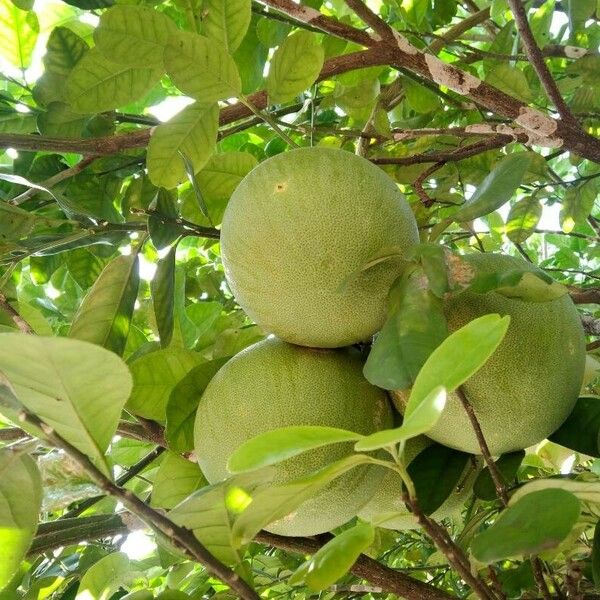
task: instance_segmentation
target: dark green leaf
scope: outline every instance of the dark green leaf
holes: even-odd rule
[[[169,250],[168,254],[158,261],[157,270],[151,284],[151,289],[154,311],[160,339],[161,347],[165,348],[169,345],[172,338],[174,325],[174,308],[175,264],[176,248],[174,247]]]
[[[579,398],[572,412],[560,428],[548,437],[551,441],[583,454],[600,458],[600,398],[591,396],[584,396]]]
[[[504,484],[509,486],[514,481],[519,467],[525,455],[525,451],[522,450],[502,455],[495,463],[498,471],[502,478]],[[474,484],[474,489],[475,496],[483,500],[490,501],[497,499],[496,489],[488,468],[486,467],[478,476]]]

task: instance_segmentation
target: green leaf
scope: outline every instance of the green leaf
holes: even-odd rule
[[[257,16],[253,15],[250,27],[240,46],[234,53],[234,59],[239,70],[242,86],[242,92],[247,95],[257,90],[262,87],[263,79],[263,74],[269,51],[258,40],[256,29]]]
[[[405,416],[402,426],[394,429],[383,430],[370,435],[362,439],[355,444],[355,451],[369,451],[392,446],[400,442],[417,436],[427,432],[437,423],[445,406],[447,395],[444,387],[438,386],[429,393],[410,414]]]
[[[473,459],[472,455],[435,443],[418,454],[408,465],[407,470],[414,484],[420,507],[426,515],[431,515],[440,507],[457,487],[462,479],[468,464]]]
[[[512,241],[516,243],[522,243],[526,241],[534,231],[538,224],[542,213],[542,205],[535,195],[531,195],[523,198],[513,205],[508,216],[505,229],[507,237]]]
[[[336,443],[357,440],[363,438],[361,434],[337,428],[320,426],[290,426],[269,431],[259,435],[243,443],[229,458],[227,467],[230,472],[237,473],[248,471],[275,464],[313,449]]]
[[[219,100],[240,96],[241,90],[241,82],[237,67],[233,59],[221,45],[203,36],[188,32],[180,32],[172,36],[166,48],[164,57],[167,72],[177,87],[184,93],[198,100],[203,104],[211,104]]]
[[[39,114],[36,121],[41,134],[52,137],[71,138],[78,138],[82,137],[82,131],[92,115],[85,115],[72,111],[69,105],[59,102],[52,102],[47,107],[46,111]]]
[[[600,458],[600,398],[591,396],[585,396],[578,399],[572,412],[560,428],[548,437],[551,441],[583,454]]]
[[[111,110],[122,106],[140,99],[148,93],[159,80],[163,70],[162,68],[134,67],[115,63],[106,59],[98,49],[94,48],[88,51],[78,62],[71,72],[67,80],[67,94],[68,100],[74,110],[84,113],[93,113]]]
[[[99,277],[86,295],[74,318],[69,334],[71,338],[88,341],[106,348],[120,355],[124,350],[131,323],[132,316],[139,286],[139,263],[137,253],[133,252],[130,256],[120,256],[109,263],[103,270]]]
[[[496,314],[488,314],[474,320],[454,332],[437,347],[430,356],[416,378],[404,415],[406,420],[431,393],[435,389],[439,386],[445,387],[448,393],[454,391],[480,369],[490,357],[504,338],[510,322],[510,316],[501,317]]]
[[[479,562],[490,563],[507,558],[531,555],[555,547],[568,536],[579,517],[581,511],[580,502],[572,493],[559,489],[543,489],[524,496],[504,510],[494,524],[474,538],[471,547],[472,554]]]
[[[373,461],[371,457],[364,455],[350,455],[321,469],[316,472],[290,482],[272,485],[260,490],[252,496],[252,501],[235,521],[232,532],[232,539],[234,547],[240,547],[251,541],[260,530],[267,525],[291,513],[306,500],[316,494],[333,480],[355,467],[363,464],[367,464]]]
[[[486,83],[497,88],[511,96],[520,100],[526,103],[532,101],[534,96],[530,88],[525,74],[518,68],[507,64],[501,63],[496,65],[490,70],[485,79]]]
[[[137,5],[118,5],[108,10],[101,15],[99,23],[93,34],[96,46],[107,59],[115,63],[137,67],[155,67],[162,70],[164,50],[171,35],[176,33],[177,29],[172,19],[155,9]]]
[[[592,573],[594,584],[596,589],[600,588],[600,520],[596,525],[594,529],[594,533],[593,540],[591,557],[592,569]]]
[[[156,193],[149,207],[151,213],[148,219],[148,232],[155,248],[161,250],[169,247],[175,244],[180,239],[184,232],[183,228],[176,222],[179,218],[177,194],[176,190],[167,190],[161,187]]]
[[[568,189],[564,197],[560,214],[560,222],[562,230],[566,233],[571,233],[576,225],[580,225],[585,223],[593,208],[599,192],[600,188],[597,181],[592,179],[577,187]]]
[[[45,70],[58,76],[66,77],[88,50],[88,46],[84,40],[70,29],[60,26],[54,28],[49,36],[46,48],[46,53],[43,58]]]
[[[265,472],[247,474],[233,477],[214,485],[205,487],[196,492],[173,509],[169,514],[170,519],[177,524],[191,530],[199,541],[219,560],[230,565],[240,564],[242,560],[242,554],[233,542],[232,531],[234,525],[235,517],[246,507],[251,498],[250,495],[267,483],[272,475],[268,468]]]
[[[502,455],[495,463],[502,480],[505,485],[510,485],[514,480],[525,455],[525,451],[521,450]],[[474,484],[473,490],[476,497],[488,501],[494,501],[497,497],[496,489],[488,467],[485,467],[479,474]]]
[[[418,113],[425,114],[439,109],[441,105],[440,97],[431,90],[423,85],[406,78],[402,79],[406,99],[411,109]]]
[[[200,398],[204,390],[212,378],[225,363],[227,359],[219,359],[208,362],[202,363],[193,368],[171,391],[166,410],[166,428],[165,435],[171,449],[177,452],[188,452],[194,450],[194,427],[195,417]]]
[[[359,523],[344,531],[325,544],[306,562],[299,567],[292,575],[289,580],[290,585],[305,583],[311,591],[318,592],[328,588],[347,573],[351,568],[363,551],[373,544],[375,537],[375,529],[371,523]]]
[[[0,334],[0,371],[4,373],[14,388],[19,401],[55,430],[61,436],[90,458],[96,466],[109,475],[105,460],[105,454],[117,427],[123,407],[132,387],[131,376],[125,364],[114,353],[88,343],[66,338],[35,337],[16,333]]]
[[[115,552],[100,559],[85,571],[81,579],[75,600],[109,600],[118,589],[135,578],[135,573],[126,554],[122,552]]]
[[[540,48],[543,48],[550,43],[552,38],[550,30],[553,18],[555,6],[555,0],[546,0],[533,14],[530,19],[530,26],[536,42]]]
[[[529,302],[545,302],[554,300],[563,296],[568,292],[567,288],[557,282],[544,272],[519,269],[511,269],[506,271],[489,273],[477,273],[471,282],[467,289],[474,293],[488,293],[493,291],[509,298],[515,298]]]
[[[486,177],[473,195],[458,212],[453,215],[454,220],[461,222],[469,221],[490,213],[498,209],[509,200],[522,181],[531,161],[531,153],[513,153],[501,159]]]
[[[181,154],[185,154],[192,162],[195,172],[199,171],[206,163],[214,150],[217,138],[219,109],[217,104],[207,105],[197,102],[186,107],[170,121],[162,124],[157,127],[150,140],[147,158],[148,171],[151,181],[155,185],[171,189],[183,181],[186,175],[184,163]]]
[[[180,155],[183,160],[187,178],[193,191],[196,203],[203,216],[208,220],[210,226],[214,226],[210,218],[206,204],[196,178],[194,166],[188,156],[181,152]]]
[[[172,339],[174,324],[175,262],[176,248],[174,247],[169,250],[168,254],[158,261],[157,269],[155,275],[150,284],[154,311],[160,339],[161,347],[166,348]]]
[[[195,367],[204,360],[200,354],[180,348],[172,347],[144,355],[132,362],[130,366],[134,382],[133,390],[127,404],[128,409],[140,416],[161,422],[165,421],[167,404],[173,388]]]
[[[32,11],[26,11],[22,10],[9,0],[0,0],[0,56],[14,66],[24,71],[30,65],[33,51],[36,43],[39,31],[39,25],[37,15]]]
[[[434,295],[424,283],[426,279],[422,269],[416,269],[411,272],[406,272],[392,287],[389,298],[390,310],[388,318],[381,331],[376,337],[364,367],[364,374],[367,380],[374,385],[390,390],[402,390],[411,387],[419,371],[431,353],[443,340],[447,335],[447,327],[442,301]]]
[[[152,491],[151,506],[161,508],[172,509],[191,494],[200,488],[209,485],[197,464],[172,452],[168,452],[162,461],[154,478]]]
[[[84,248],[78,248],[69,252],[64,255],[69,273],[74,280],[85,290],[91,287],[97,281],[101,274],[104,264],[95,254]]]
[[[0,590],[6,587],[17,572],[34,538],[37,528],[42,499],[42,481],[35,462],[30,456],[8,448],[1,448],[0,453]]]
[[[233,53],[240,45],[248,29],[251,19],[251,0],[205,0],[203,7],[204,18],[202,22],[203,32],[207,38],[217,41],[225,47],[229,53]]]
[[[287,23],[266,17],[260,17],[256,25],[256,31],[258,39],[265,48],[273,48],[278,46],[285,40],[289,33],[291,28],[289,24]]]
[[[292,100],[299,94],[308,88],[316,81],[324,62],[324,49],[319,45],[315,34],[307,31],[300,30],[287,37],[275,52],[271,61],[269,73],[267,78],[266,87],[269,99],[273,103],[282,103]]]

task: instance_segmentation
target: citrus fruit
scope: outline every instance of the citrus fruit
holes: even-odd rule
[[[221,236],[221,253],[227,281],[239,304],[258,325],[288,342],[312,347],[340,347],[366,340],[382,326],[385,316],[385,303],[390,286],[403,270],[402,259],[419,240],[416,222],[408,204],[395,183],[380,169],[365,159],[340,149],[315,147],[298,149],[279,154],[263,162],[246,176],[234,192],[224,214]]]
[[[208,385],[200,401],[195,424],[195,447],[200,467],[210,483],[215,483],[229,476],[226,465],[231,454],[244,442],[266,431],[293,425],[315,425],[336,427],[367,434],[392,426],[392,412],[385,393],[367,382],[362,376],[362,359],[352,350],[315,350],[288,344],[275,338],[268,338],[242,351],[224,365]],[[267,530],[278,534],[296,536],[312,535],[328,531],[348,521],[369,498],[384,473],[370,466],[360,466],[341,476],[291,514],[269,526]],[[289,481],[313,472],[352,453],[352,443],[341,443],[315,449],[285,461],[275,467],[275,482]]]

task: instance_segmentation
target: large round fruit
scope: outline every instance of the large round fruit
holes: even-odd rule
[[[362,375],[362,360],[352,350],[314,350],[291,345],[271,337],[246,349],[230,360],[211,381],[201,398],[195,424],[195,448],[200,466],[209,482],[214,483],[228,476],[226,464],[231,453],[244,442],[266,431],[291,425],[312,425],[331,426],[367,434],[392,426],[392,412],[384,392],[368,383]],[[268,530],[282,535],[301,536],[323,533],[343,524],[354,516],[362,505],[366,503],[383,474],[379,469],[361,466],[335,480],[316,496],[308,500],[295,512],[269,526]],[[276,481],[288,481],[309,474],[351,453],[352,443],[344,443],[313,450],[285,461],[276,467]]]
[[[495,292],[484,294],[465,292],[450,299],[445,308],[450,331],[454,331],[474,319],[488,313],[510,314],[511,320],[506,336],[490,359],[463,387],[481,425],[484,436],[492,454],[496,455],[529,447],[543,440],[561,425],[573,409],[582,383],[585,361],[585,338],[578,313],[571,299],[566,296],[547,302],[528,302],[508,298]],[[480,448],[469,420],[459,398],[451,393],[439,422],[426,435],[441,443],[466,452],[480,453]],[[477,271],[491,273],[514,269],[539,270],[535,266],[513,257],[489,254],[477,254],[464,257]]]
[[[381,483],[368,503],[359,511],[358,516],[365,520],[370,521],[386,514],[401,513],[384,521],[378,521],[377,525],[384,528],[398,530],[417,529],[419,525],[416,517],[409,512],[402,499],[402,481],[400,475],[386,468],[386,473]],[[474,464],[468,464],[457,486],[439,508],[432,513],[431,517],[438,521],[446,518],[457,517],[468,499],[472,494],[472,487],[479,470]],[[429,438],[422,435],[407,441],[404,453],[404,462],[408,465],[423,451],[434,442]]]
[[[252,319],[264,329],[291,343],[315,347],[339,347],[366,340],[382,326],[385,315],[385,303],[390,286],[402,271],[402,258],[418,241],[418,232],[415,219],[405,199],[394,182],[380,169],[365,159],[345,151],[329,148],[302,148],[280,154],[262,163],[244,178],[233,194],[224,215],[221,236],[221,253],[228,282],[238,302]],[[365,264],[384,254],[399,254],[361,271]]]

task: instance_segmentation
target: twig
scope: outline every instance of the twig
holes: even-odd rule
[[[589,352],[597,349],[600,348],[600,340],[596,340],[596,341],[590,343],[586,345],[586,351],[588,351]]]
[[[507,0],[514,18],[525,50],[549,98],[554,104],[558,111],[563,121],[574,127],[580,127],[579,123],[573,115],[570,109],[564,100],[546,64],[542,53],[535,40],[527,19],[526,11],[522,0]]]
[[[28,433],[21,429],[17,427],[6,427],[0,429],[0,442],[13,442],[26,439],[30,437]]]
[[[32,328],[27,322],[11,305],[6,298],[4,294],[0,292],[0,309],[1,309],[8,313],[12,320],[20,331],[27,334],[32,334],[35,332]]]
[[[541,562],[538,557],[531,557],[531,561],[534,578],[545,600],[551,600],[551,595],[543,575],[543,571]]]
[[[190,530],[176,525],[164,515],[148,506],[133,493],[118,486],[107,477],[90,461],[88,457],[57,434],[54,429],[49,426],[32,413],[23,408],[19,414],[19,420],[41,429],[44,434],[53,444],[62,449],[82,467],[93,482],[107,494],[115,497],[131,512],[164,535],[191,558],[201,564],[210,572],[226,584],[244,600],[259,600],[259,596],[241,577],[212,556],[208,550],[198,541]]]
[[[361,20],[372,28],[379,36],[382,40],[393,41],[394,39],[394,33],[393,29],[361,0],[345,0],[346,4],[353,10]]]
[[[508,506],[508,495],[501,475],[492,457],[488,446],[483,434],[481,427],[471,404],[466,395],[461,385],[457,390],[457,394],[467,414],[473,428],[483,456],[489,471],[495,487],[497,496],[501,501],[504,506]]]
[[[426,179],[439,169],[444,166],[445,162],[438,162],[429,167],[415,179],[412,185],[415,192],[419,197],[425,207],[429,208],[434,204],[435,200],[428,195],[423,186]]]
[[[582,289],[582,290],[570,288],[569,293],[571,298],[575,304],[600,304],[600,288],[592,288]]]

